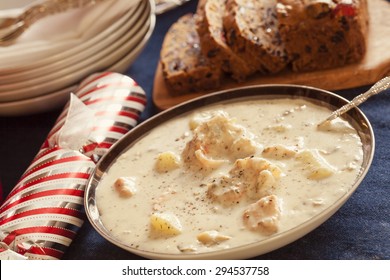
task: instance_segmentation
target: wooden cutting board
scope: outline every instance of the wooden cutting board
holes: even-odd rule
[[[328,90],[337,90],[369,85],[386,76],[390,75],[390,1],[384,0],[368,0],[368,4],[370,20],[367,51],[365,58],[360,63],[332,69],[302,73],[295,73],[288,71],[277,75],[267,76],[258,74],[243,83],[239,83],[227,78],[222,82],[222,86],[214,91],[243,86],[263,84],[295,84],[312,86]],[[171,95],[162,75],[161,65],[159,63],[155,73],[153,91],[153,101],[158,109],[163,110],[171,107],[184,101],[209,93],[205,91],[175,96]]]

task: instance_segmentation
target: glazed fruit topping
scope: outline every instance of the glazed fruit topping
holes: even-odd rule
[[[337,5],[334,10],[334,14],[337,16],[354,17],[356,14],[356,8],[351,4],[343,3],[341,3]]]

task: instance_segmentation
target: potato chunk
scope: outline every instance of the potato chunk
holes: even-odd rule
[[[150,218],[150,223],[152,227],[153,230],[157,233],[164,235],[177,235],[181,233],[182,231],[182,226],[179,219],[178,220],[177,216],[171,213],[165,212],[156,212],[158,213],[153,213]]]
[[[158,172],[167,172],[177,168],[180,166],[180,161],[178,156],[172,152],[168,151],[169,152],[165,152],[161,153],[158,155],[155,167]]]
[[[299,152],[296,157],[300,162],[304,164],[307,175],[308,178],[314,180],[320,180],[328,177],[334,174],[335,170],[324,158],[320,156],[317,150],[304,150]]]

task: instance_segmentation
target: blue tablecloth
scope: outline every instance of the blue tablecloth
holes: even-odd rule
[[[333,216],[318,228],[302,238],[286,246],[272,252],[257,257],[257,259],[390,259],[390,90],[372,98],[360,107],[373,125],[376,141],[376,149],[375,156],[368,174],[357,190],[342,208]],[[31,116],[11,117],[0,117],[0,177],[3,187],[4,196],[14,187],[17,181],[33,159],[54,123],[62,108]],[[145,90],[149,98],[149,103],[142,116],[141,122],[157,112],[152,103],[153,80],[164,35],[173,22],[180,16],[186,13],[195,11],[196,1],[191,1],[180,7],[158,16],[155,29],[149,42],[143,51],[126,73],[137,81]],[[111,244],[100,236],[87,220],[76,236],[63,258],[68,259],[139,259],[140,257],[127,252]],[[350,99],[369,87],[337,91],[341,95]]]

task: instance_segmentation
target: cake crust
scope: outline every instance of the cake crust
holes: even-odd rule
[[[250,67],[250,65],[233,51],[229,46],[226,41],[225,29],[223,25],[223,19],[226,9],[226,0],[208,0],[206,1],[200,1],[197,10],[196,25],[198,33],[200,37],[201,48],[204,55],[208,58],[211,63],[221,67],[222,70],[232,76],[232,78],[238,81],[242,81],[252,74],[256,72],[256,69]]]
[[[222,73],[221,69],[209,62],[207,58],[202,53],[200,46],[199,37],[195,27],[195,20],[193,14],[186,14],[180,18],[169,29],[164,39],[160,55],[160,60],[162,67],[162,72],[165,80],[171,89],[173,94],[190,92],[213,89],[219,87]]]

